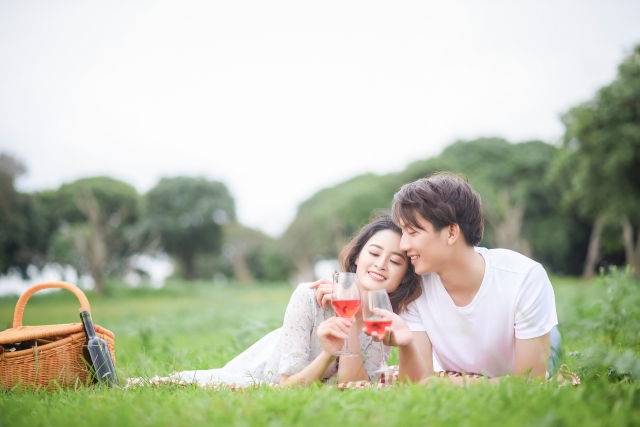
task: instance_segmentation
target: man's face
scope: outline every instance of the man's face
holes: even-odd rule
[[[406,252],[415,268],[416,274],[422,275],[438,271],[447,258],[450,248],[447,242],[447,228],[443,229],[439,232],[435,231],[433,225],[428,221],[419,215],[417,215],[418,223],[422,229],[412,227],[405,223],[400,224],[402,231],[402,236],[399,249]]]

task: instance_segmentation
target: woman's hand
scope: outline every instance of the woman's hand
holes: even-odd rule
[[[326,308],[326,304],[330,304],[331,300],[331,296],[333,287],[333,283],[331,279],[325,279],[327,278],[316,281],[308,287],[316,290],[315,298],[319,306]]]
[[[366,334],[371,336],[374,341],[380,341],[382,340],[385,345],[390,346],[403,347],[413,343],[413,334],[403,319],[396,314],[390,311],[377,308],[373,310],[374,314],[378,315],[386,319],[392,320],[392,324],[386,327],[384,337],[380,337],[377,332],[369,334],[365,328],[362,329]]]
[[[333,317],[324,321],[318,326],[317,335],[320,342],[324,350],[330,354],[343,348],[344,341],[348,336],[351,325],[351,320],[338,317]]]

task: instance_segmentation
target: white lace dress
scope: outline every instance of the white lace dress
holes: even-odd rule
[[[178,372],[170,376],[170,380],[202,383],[231,383],[246,385],[256,382],[280,383],[280,375],[294,375],[310,364],[323,350],[316,333],[321,322],[336,315],[331,308],[321,308],[315,300],[315,290],[309,288],[309,283],[299,284],[293,293],[287,307],[282,327],[268,334],[221,368],[217,369]],[[379,368],[381,357],[388,358],[391,348],[385,346],[384,357],[380,351],[380,345],[362,332],[359,337],[360,349],[365,359],[364,365],[371,381],[375,376],[374,371]],[[331,379],[338,371],[339,358],[331,364],[323,377],[323,381]]]

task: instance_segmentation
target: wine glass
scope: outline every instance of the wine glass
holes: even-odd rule
[[[344,272],[334,274],[333,281],[332,298],[331,303],[337,315],[343,318],[350,319],[356,314],[360,306],[360,293],[355,273]],[[333,353],[333,355],[357,355],[360,354],[352,351],[348,348],[348,341],[345,337],[344,342],[343,349]]]
[[[362,290],[362,309],[364,324],[369,335],[375,331],[381,339],[385,336],[385,327],[391,326],[392,320],[383,318],[382,316],[374,313],[374,309],[382,309],[392,311],[392,307],[386,290],[383,289],[379,290]],[[384,346],[382,340],[380,341],[381,363],[380,367],[375,373],[384,373],[392,371],[388,367],[385,358]]]

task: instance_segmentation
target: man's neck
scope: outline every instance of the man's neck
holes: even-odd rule
[[[485,272],[485,262],[484,257],[475,251],[473,247],[469,246],[463,248],[459,248],[459,252],[455,254],[442,270],[437,272],[445,288],[457,306],[465,306],[472,302],[482,283]]]

